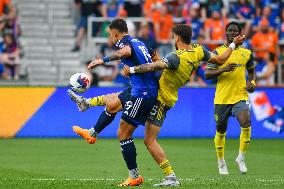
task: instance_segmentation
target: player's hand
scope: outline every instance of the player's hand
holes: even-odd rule
[[[94,59],[88,66],[88,68],[89,70],[99,65],[105,64],[103,63],[105,62],[101,59]]]
[[[238,35],[238,36],[234,38],[233,42],[234,42],[236,46],[238,46],[242,44],[246,38],[245,35]]]
[[[234,63],[230,63],[232,64],[229,64],[226,66],[222,68],[222,72],[231,72],[235,70],[238,66],[238,64]]]
[[[130,76],[130,69],[128,65],[125,65],[123,71],[122,70],[123,76],[128,77]]]
[[[255,85],[252,83],[248,81],[246,85],[246,89],[249,93],[253,93],[255,89]]]

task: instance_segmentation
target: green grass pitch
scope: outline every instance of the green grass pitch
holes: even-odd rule
[[[127,177],[128,173],[121,154],[118,141],[114,139],[99,139],[96,144],[90,145],[79,139],[0,139],[0,188],[6,189],[13,188],[64,188],[69,189],[73,188],[96,189],[100,189],[117,188],[117,184],[122,181]],[[245,175],[240,174],[234,162],[234,160],[238,152],[238,140],[228,139],[226,143],[225,155],[230,174],[225,176],[221,176],[217,174],[216,157],[212,139],[161,139],[160,142],[164,148],[173,167],[182,184],[181,188],[220,188],[224,189],[231,188],[280,188],[284,189],[284,140],[252,140],[246,159],[249,173]],[[141,172],[145,179],[145,183],[137,188],[153,188],[152,185],[160,181],[163,177],[160,170],[147,151],[141,139],[135,140],[138,154],[138,165]]]

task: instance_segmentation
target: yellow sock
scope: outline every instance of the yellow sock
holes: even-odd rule
[[[246,127],[248,128],[241,128],[240,140],[240,144],[239,151],[243,153],[245,153],[247,150],[248,146],[250,142],[251,132],[251,127]]]
[[[174,172],[168,160],[163,161],[160,165],[159,165],[162,170],[162,172],[163,172],[165,176],[167,176],[174,173]]]
[[[90,105],[93,106],[104,106],[105,104],[104,99],[104,95],[100,96],[94,97],[89,100]]]
[[[214,139],[215,147],[217,155],[218,160],[223,159],[224,159],[224,153],[225,145],[225,141],[226,133],[222,134],[216,131],[215,137]]]

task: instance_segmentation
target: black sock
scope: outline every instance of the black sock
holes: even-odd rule
[[[101,114],[96,124],[93,128],[95,131],[94,135],[91,135],[94,137],[99,133],[107,126],[113,121],[116,115],[116,114],[117,113],[113,114],[108,113],[106,109],[101,113]]]
[[[132,138],[131,138],[124,140],[120,141],[120,143],[122,151],[123,156],[129,170],[132,170],[137,168],[136,157],[137,156],[136,152],[136,148],[134,142]]]

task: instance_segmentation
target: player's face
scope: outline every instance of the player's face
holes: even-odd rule
[[[232,42],[234,39],[236,37],[241,34],[240,33],[240,32],[237,26],[235,25],[230,25],[227,29],[226,33],[227,37],[227,40],[230,42]]]

